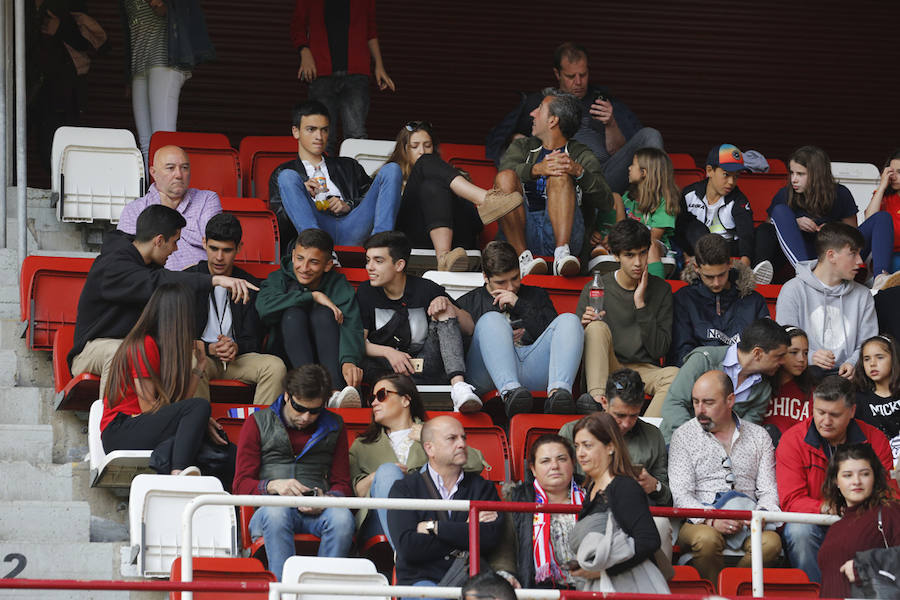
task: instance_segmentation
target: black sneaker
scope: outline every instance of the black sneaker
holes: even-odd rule
[[[533,398],[529,390],[525,387],[519,387],[508,391],[502,395],[503,402],[507,416],[510,418],[517,414],[531,412],[533,404]]]
[[[575,403],[572,394],[566,390],[561,388],[554,391],[545,402],[544,407],[544,414],[575,414]]]
[[[598,402],[588,393],[584,393],[576,400],[576,413],[585,415],[602,410],[602,405]]]

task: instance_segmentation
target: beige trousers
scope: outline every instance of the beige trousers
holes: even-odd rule
[[[245,353],[238,356],[225,367],[223,362],[212,357],[208,357],[206,365],[206,377],[201,378],[195,396],[210,399],[209,384],[209,379],[230,379],[256,385],[254,397],[254,404],[261,405],[271,405],[283,391],[283,385],[286,374],[286,368],[282,360],[278,357],[273,355],[257,353]]]

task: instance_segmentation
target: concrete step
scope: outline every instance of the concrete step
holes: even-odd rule
[[[36,465],[21,461],[0,461],[0,481],[5,482],[0,488],[0,501],[19,501],[40,499],[50,501],[65,501],[73,499],[73,464],[42,464]]]
[[[77,543],[90,541],[90,509],[87,502],[16,501],[0,503],[0,539],[10,542],[19,540],[31,542]]]
[[[53,443],[53,431],[51,425],[12,425],[0,424],[0,460],[11,461],[24,461],[34,464],[51,463]]]
[[[18,365],[17,356],[15,350],[5,349],[0,349],[0,387],[11,387],[17,384]]]
[[[14,577],[23,579],[65,579],[98,580],[121,580],[120,569],[120,548],[123,544],[110,543],[70,542],[59,543],[49,542],[13,542],[1,541],[0,546],[0,557],[4,557],[5,562],[0,563],[1,576],[6,576],[11,571],[23,567]],[[49,598],[45,593],[32,591],[29,597],[40,598]],[[0,598],[21,596],[6,596],[10,592],[0,589]],[[65,595],[55,597],[75,598],[75,592],[67,592]],[[94,592],[92,596],[81,596],[86,597],[107,598]],[[128,598],[127,593],[123,593],[119,598]],[[19,555],[9,559],[10,554]]]
[[[10,388],[0,388],[0,424],[35,425],[44,423],[43,400],[41,389],[37,387],[14,387]]]

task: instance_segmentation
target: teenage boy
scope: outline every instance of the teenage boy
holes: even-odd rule
[[[295,106],[292,115],[292,135],[298,142],[298,156],[276,168],[270,177],[269,188],[270,195],[269,204],[278,217],[282,239],[292,239],[288,232],[317,228],[325,230],[337,245],[359,246],[365,238],[374,233],[393,229],[400,202],[402,175],[399,164],[390,162],[381,167],[374,179],[370,178],[360,164],[352,158],[323,156],[329,135],[329,113],[327,107],[317,100],[309,100]],[[314,198],[324,193],[328,207],[317,208]]]
[[[582,290],[576,311],[585,329],[584,368],[588,392],[578,399],[578,411],[584,414],[600,409],[600,398],[604,391],[609,373],[626,367],[639,372],[647,391],[653,398],[645,414],[654,417],[659,416],[663,400],[678,371],[677,367],[659,367],[659,361],[669,350],[672,325],[672,295],[670,286],[663,279],[649,274],[647,267],[651,239],[650,230],[640,222],[632,219],[626,219],[617,223],[611,228],[608,238],[611,253],[619,260],[620,269],[602,276],[604,288],[603,309],[599,313],[589,304],[590,282]]]
[[[167,270],[163,268],[168,258],[177,248],[181,230],[186,224],[184,217],[176,210],[160,204],[153,204],[144,209],[136,220],[135,241],[106,245],[92,264],[79,300],[78,305],[73,347],[66,359],[74,375],[86,372],[101,376],[100,395],[104,393],[110,362],[122,340],[137,322],[146,304],[157,287],[165,283],[183,283],[198,293],[207,294],[215,286],[229,290],[233,302],[248,303],[251,291],[259,289],[247,281],[220,274],[204,274]]]
[[[466,362],[467,376],[480,394],[496,388],[501,396],[508,416],[532,410],[531,390],[547,390],[548,398],[544,405],[544,413],[564,414],[574,412],[575,406],[571,390],[582,357],[583,331],[576,316],[570,313],[558,315],[546,291],[537,287],[522,285],[518,257],[513,247],[505,241],[494,241],[487,244],[481,256],[485,285],[467,293],[457,300],[459,307],[468,312],[475,323],[474,332],[464,332],[473,335]]]
[[[746,170],[741,151],[732,144],[722,144],[710,149],[705,166],[707,178],[683,188],[681,202],[682,209],[676,222],[675,242],[689,256],[695,256],[695,245],[700,237],[708,233],[718,234],[728,241],[730,255],[738,257],[748,267],[753,266],[759,284],[771,283],[773,266],[770,260],[766,260],[775,249],[760,249],[755,240],[752,210],[746,197],[737,186],[738,176]]]
[[[367,382],[382,374],[393,372],[405,374],[422,384],[452,383],[451,398],[455,412],[470,412],[479,410],[482,404],[473,387],[464,381],[466,369],[461,329],[472,332],[474,324],[470,315],[456,306],[440,285],[419,277],[407,275],[405,271],[411,251],[409,241],[402,232],[390,231],[375,234],[365,241],[366,265],[369,281],[361,283],[356,293],[364,329],[366,362],[365,375]]]
[[[253,404],[271,404],[280,393],[286,371],[283,361],[277,356],[259,353],[263,330],[255,306],[257,292],[252,292],[248,304],[233,303],[224,287],[214,287],[210,294],[198,294],[197,311],[198,338],[204,342],[209,359],[206,363],[206,378],[200,378],[197,396],[209,398],[208,379],[233,379],[256,385]],[[221,213],[208,220],[202,242],[208,259],[186,270],[193,272],[242,278],[258,286],[259,282],[255,277],[234,265],[235,258],[241,247],[242,230],[239,220],[231,213]]]
[[[740,341],[728,346],[707,346],[698,348],[689,353],[670,388],[661,410],[662,422],[660,428],[667,443],[677,428],[695,417],[691,393],[695,382],[705,373],[712,370],[722,371],[731,379],[734,390],[734,411],[740,418],[756,424],[761,424],[768,408],[772,393],[770,378],[776,374],[786,355],[790,340],[784,328],[770,318],[763,318],[753,322],[741,332]]]
[[[779,322],[786,325],[795,325],[806,331],[809,341],[809,363],[817,376],[836,373],[848,379],[852,377],[862,341],[878,334],[878,325],[873,298],[869,289],[853,280],[862,263],[860,252],[865,244],[863,236],[856,228],[841,222],[832,222],[822,226],[816,236],[815,249],[818,259],[802,261],[795,265],[796,276],[784,285],[777,301],[776,314]]]
[[[754,320],[770,316],[765,299],[756,291],[753,272],[744,263],[737,261],[732,264],[729,244],[720,234],[708,233],[699,238],[694,247],[694,262],[686,265],[681,278],[690,284],[673,294],[674,312],[679,317],[673,321],[672,340],[668,357],[668,364],[681,366],[686,355],[692,350],[701,346],[730,345],[740,339],[740,332]]]
[[[326,368],[332,381],[340,391],[331,397],[328,404],[330,408],[339,407],[360,406],[360,398],[355,388],[362,382],[363,328],[354,290],[344,275],[333,269],[333,242],[329,234],[320,229],[309,229],[301,232],[289,253],[282,258],[280,269],[272,272],[262,284],[256,303],[256,308],[262,320],[269,328],[268,346],[270,350],[283,356],[290,368],[316,363]]]

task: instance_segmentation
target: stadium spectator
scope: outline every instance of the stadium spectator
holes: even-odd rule
[[[228,443],[219,433],[222,428],[210,415],[210,405],[207,399],[196,397],[197,384],[205,375],[205,364],[208,360],[201,342],[195,341],[194,312],[194,296],[189,288],[179,283],[165,283],[156,289],[134,326],[122,341],[111,361],[108,386],[103,389],[104,410],[100,425],[104,451],[157,449],[171,438],[168,460],[164,462],[169,468],[159,474],[199,475],[197,455],[206,437],[215,444],[224,446]]]
[[[587,283],[581,293],[576,311],[585,329],[584,369],[588,392],[578,399],[578,411],[587,414],[599,409],[598,403],[605,389],[608,374],[623,367],[631,368],[639,373],[647,391],[653,398],[646,412],[646,416],[659,416],[664,398],[678,371],[677,367],[659,367],[659,361],[669,350],[672,327],[672,295],[670,286],[661,278],[648,274],[647,263],[651,237],[650,230],[638,221],[627,219],[617,223],[610,231],[609,240],[610,251],[620,263],[620,269],[602,276],[604,288],[603,309],[599,313],[589,302],[591,282]]]
[[[847,378],[852,377],[862,341],[879,333],[871,290],[853,280],[861,264],[860,251],[864,243],[863,237],[859,230],[844,223],[827,223],[818,230],[815,240],[816,259],[795,264],[796,276],[784,284],[777,300],[776,313],[779,323],[799,326],[807,332],[809,340],[809,361],[815,377],[836,373]]]
[[[493,222],[522,203],[522,194],[518,191],[503,195],[497,190],[485,190],[472,183],[463,172],[444,161],[438,153],[439,143],[431,124],[426,121],[409,121],[397,134],[394,151],[387,162],[400,165],[404,184],[400,210],[397,217],[397,229],[405,233],[415,248],[434,248],[439,270],[464,271],[469,267],[465,249],[478,249],[478,237],[483,225]]]
[[[602,168],[602,173],[614,192],[621,194],[625,191],[628,182],[627,170],[632,161],[634,152],[640,148],[651,147],[663,149],[662,135],[654,128],[644,127],[624,102],[612,96],[606,88],[590,84],[587,50],[581,45],[567,41],[556,48],[554,54],[554,73],[560,90],[574,95],[579,101],[583,110],[574,139],[588,146],[598,159]],[[534,93],[525,97],[517,108],[511,113],[489,134],[487,142],[488,156],[495,159],[499,157],[511,137],[528,136],[531,131],[530,113],[541,103],[541,93]]]
[[[518,207],[500,219],[502,233],[519,255],[521,275],[547,273],[546,261],[539,255],[554,255],[553,274],[573,277],[579,273],[580,263],[576,256],[582,248],[585,222],[593,222],[593,211],[610,209],[612,200],[609,189],[602,175],[599,161],[586,145],[571,139],[578,128],[582,108],[574,95],[547,87],[543,92],[543,100],[529,113],[533,120],[531,136],[515,140],[502,156],[494,186],[506,195],[524,190],[525,205]]]
[[[763,428],[740,418],[734,411],[735,401],[732,380],[724,371],[712,370],[700,376],[693,385],[691,394],[695,417],[683,424],[673,433],[670,448],[669,476],[675,508],[703,508],[712,507],[722,509],[779,511],[778,492],[775,476],[775,458],[771,439]],[[701,517],[686,519],[678,534],[678,544],[693,553],[693,563],[702,577],[715,582],[723,566],[723,551],[726,547],[744,552],[737,566],[749,568],[751,561],[749,522],[730,519],[705,519]],[[767,530],[762,533],[763,564],[770,567],[777,562],[781,549],[781,540],[775,531]]]
[[[889,156],[884,166],[879,184],[869,204],[865,210],[865,218],[868,219],[881,210],[891,216],[894,232],[893,253],[890,272],[894,273],[900,270],[900,238],[897,234],[900,230],[900,147]]]
[[[367,429],[354,440],[349,453],[351,483],[357,496],[362,497],[387,498],[393,483],[402,478],[407,472],[419,470],[428,460],[421,442],[421,430],[427,418],[422,400],[412,379],[406,375],[394,373],[382,375],[372,386],[372,420]],[[378,509],[371,511],[360,509],[355,515],[361,543],[380,534],[386,535],[392,546],[387,520],[387,509]],[[483,457],[480,451],[467,447],[467,461],[462,470],[468,472],[480,473],[484,467]]]
[[[182,227],[179,248],[172,252],[165,264],[166,269],[177,271],[187,268],[206,258],[206,253],[202,242],[207,223],[213,216],[221,213],[222,209],[218,195],[213,191],[190,188],[190,161],[186,152],[177,146],[165,146],[158,149],[154,156],[150,172],[155,181],[144,196],[129,203],[123,208],[117,228],[119,232],[132,236],[136,235],[136,226],[138,217],[148,206],[160,204],[176,210],[184,217],[186,224]]]
[[[460,412],[478,411],[483,404],[471,385],[465,382],[466,369],[461,330],[472,331],[474,326],[470,315],[455,304],[441,286],[429,280],[407,274],[405,270],[411,251],[407,238],[402,233],[391,231],[373,235],[365,242],[367,271],[370,279],[357,288],[357,297],[363,322],[366,354],[364,374],[367,380],[373,380],[385,373],[395,372],[411,376],[419,384],[451,384],[451,398],[454,410]]]
[[[814,146],[805,146],[798,149],[791,155],[789,163],[790,171],[788,185],[781,189],[774,197],[768,211],[777,232],[778,240],[786,257],[795,268],[800,263],[821,257],[816,245],[817,233],[828,223],[841,222],[852,228],[857,229],[857,205],[848,189],[834,181],[829,157],[822,149]],[[876,212],[860,225],[858,230],[864,240],[858,247],[863,256],[872,258],[876,289],[883,283],[891,269],[894,236],[891,216],[884,212]]]
[[[473,576],[462,586],[461,593],[461,600],[516,600],[515,588],[504,577],[497,573],[490,571],[485,571]]]
[[[494,241],[487,245],[482,254],[482,265],[485,285],[470,291],[457,300],[457,304],[471,316],[475,325],[470,347],[467,354],[466,368],[469,380],[481,394],[497,388],[508,416],[532,410],[531,390],[547,390],[548,398],[544,405],[544,413],[572,413],[576,410],[571,388],[580,363],[584,335],[577,318],[571,312],[558,315],[546,291],[538,287],[522,285],[516,252],[508,242]]]
[[[393,229],[400,202],[402,178],[399,165],[391,162],[382,166],[373,180],[356,160],[346,157],[324,156],[325,145],[330,135],[328,110],[325,105],[315,99],[295,105],[292,112],[292,135],[298,142],[298,157],[278,166],[272,173],[269,183],[269,205],[277,216],[282,240],[293,239],[293,233],[312,228],[320,228],[327,231],[336,245],[359,246],[371,234]]]
[[[829,528],[818,553],[817,561],[822,577],[822,596],[827,597],[854,597],[850,584],[855,578],[848,579],[846,572],[853,574],[855,554],[868,550],[900,547],[900,505],[888,485],[888,474],[869,444],[857,444],[838,447],[827,467],[823,489],[824,499],[841,518]],[[896,582],[896,570],[893,575]]]
[[[757,238],[754,231],[752,210],[746,197],[737,186],[737,179],[746,169],[741,151],[732,144],[722,144],[713,148],[708,155],[705,167],[707,178],[683,188],[681,199],[682,209],[676,224],[675,242],[687,256],[692,257],[696,254],[695,246],[701,237],[709,233],[715,233],[727,241],[729,256],[739,257],[744,266],[753,267],[757,283],[766,284],[772,282],[774,249],[770,247],[775,238],[770,233]],[[772,227],[768,224],[764,229]]]
[[[209,399],[209,379],[232,379],[255,385],[254,404],[271,404],[280,392],[286,371],[283,361],[277,356],[260,353],[260,342],[263,331],[255,306],[257,293],[252,290],[247,304],[233,303],[224,287],[215,287],[208,295],[198,295],[195,313],[198,337],[204,344],[207,357],[205,373],[198,386],[197,396]],[[240,278],[259,286],[259,281],[249,273],[233,265],[242,243],[242,230],[239,220],[232,214],[222,213],[211,218],[206,226],[203,242],[208,258],[186,271]]]
[[[892,469],[892,454],[886,437],[878,429],[854,418],[856,406],[853,384],[845,378],[831,374],[814,389],[812,417],[788,429],[781,438],[776,453],[776,466],[779,495],[782,509],[788,512],[835,514],[837,508],[823,498],[823,486],[827,466],[839,445],[869,443],[886,471]],[[786,522],[784,530],[785,553],[792,567],[802,569],[813,582],[822,582],[817,560],[817,555],[827,530],[826,526]]]
[[[798,327],[789,325],[784,327],[790,341],[783,363],[774,379],[774,392],[762,423],[770,434],[776,447],[782,434],[794,425],[809,418],[812,408],[812,392],[814,385],[808,366],[809,343],[806,333]]]
[[[126,79],[130,79],[132,105],[139,143],[145,162],[148,158],[151,135],[157,131],[176,131],[180,91],[185,82],[191,77],[191,70],[198,64],[215,59],[215,50],[209,38],[200,0],[169,2],[162,0],[120,0],[125,30]],[[199,229],[201,236],[205,223]]]
[[[461,553],[467,552],[469,547],[467,513],[458,511],[406,510],[389,510],[387,516],[391,539],[395,545],[396,580],[398,585],[434,586],[441,582]],[[478,500],[497,501],[498,497],[494,486],[476,473],[462,470],[467,461],[467,447],[465,430],[457,419],[447,416],[440,416],[426,422],[421,431],[421,443],[429,461],[422,469],[409,472],[391,488],[389,497],[411,499]],[[478,514],[481,552],[489,552],[500,543],[504,517],[497,512],[483,511]]]
[[[644,401],[644,385],[636,371],[625,368],[612,373],[607,380],[605,393],[600,398],[601,409],[612,416],[618,424],[637,474],[637,480],[647,495],[651,506],[672,506],[672,497],[668,481],[668,453],[664,439],[657,427],[639,418]],[[672,546],[672,523],[667,517],[653,517],[654,522],[660,535],[662,557],[657,553],[656,564],[665,573],[671,572]],[[560,428],[559,435],[568,440],[572,441],[574,427],[577,421],[573,421]],[[576,466],[577,471],[581,474],[581,466]]]
[[[109,363],[122,340],[135,324],[154,291],[164,283],[184,283],[196,292],[207,295],[216,285],[228,289],[234,302],[247,303],[256,286],[244,280],[226,276],[165,270],[163,266],[169,256],[177,247],[181,229],[185,226],[185,220],[177,211],[162,205],[151,205],[145,209],[137,219],[135,240],[130,243],[105,244],[101,253],[93,262],[80,296],[78,304],[73,346],[66,359],[74,374],[89,373],[101,376],[100,389],[105,390],[109,369]]]
[[[256,308],[262,320],[269,328],[268,347],[272,352],[283,356],[291,368],[309,364],[320,364],[328,371],[332,382],[340,391],[329,399],[328,408],[360,406],[360,397],[355,388],[362,382],[363,336],[363,325],[354,289],[343,274],[334,270],[332,257],[333,243],[329,235],[321,229],[309,229],[301,232],[288,255],[282,258],[280,268],[272,272],[262,284],[256,303]]]
[[[709,370],[721,370],[731,379],[734,396],[734,412],[743,420],[760,425],[768,408],[772,390],[771,378],[777,373],[785,358],[790,341],[785,329],[769,318],[755,320],[742,331],[740,341],[729,346],[715,347],[701,347],[689,353],[670,388],[662,408],[661,432],[667,441],[671,439],[673,431],[694,417],[691,391],[697,379]]]
[[[880,334],[867,340],[862,344],[858,363],[862,367],[855,371],[853,380],[857,390],[857,412],[855,417],[879,429],[888,438],[895,461],[900,457],[900,358],[896,340],[888,334]]]
[[[576,456],[586,476],[585,499],[569,541],[570,547],[578,557],[578,568],[570,572],[573,577],[581,579],[576,587],[580,591],[602,591],[608,585],[619,592],[656,593],[669,593],[665,579],[653,561],[653,557],[660,547],[660,538],[651,516],[647,496],[636,480],[634,467],[617,423],[608,413],[594,413],[579,420],[574,429]],[[616,551],[620,544],[626,544],[627,552]]]
[[[237,494],[294,496],[309,495],[348,496],[352,494],[349,477],[347,432],[341,417],[325,408],[325,402],[331,393],[332,385],[326,370],[319,365],[306,365],[289,371],[284,383],[284,393],[270,407],[252,413],[241,428],[233,490]],[[320,538],[318,557],[346,557],[350,549],[354,531],[354,519],[349,509],[334,507],[326,508],[265,506],[257,508],[249,524],[251,539],[264,538],[269,570],[280,580],[285,560],[295,554],[294,533],[310,533]]]
[[[694,246],[694,260],[685,266],[680,277],[689,284],[673,294],[673,313],[679,316],[672,322],[672,338],[668,358],[668,364],[680,367],[689,351],[701,346],[731,345],[739,340],[741,331],[754,320],[770,316],[764,297],[755,291],[754,274],[742,261],[732,262],[728,242],[723,236],[713,233],[708,233],[699,237]]]
[[[366,138],[366,120],[370,104],[369,85],[370,61],[374,61],[374,78],[379,90],[395,90],[395,84],[385,71],[377,33],[374,0],[357,0],[336,3],[323,0],[296,0],[290,27],[291,40],[299,55],[300,65],[296,78],[309,84],[308,99],[320,101],[327,106],[334,129],[334,134],[327,147],[328,155],[337,156],[337,125],[340,118],[344,138]]]

